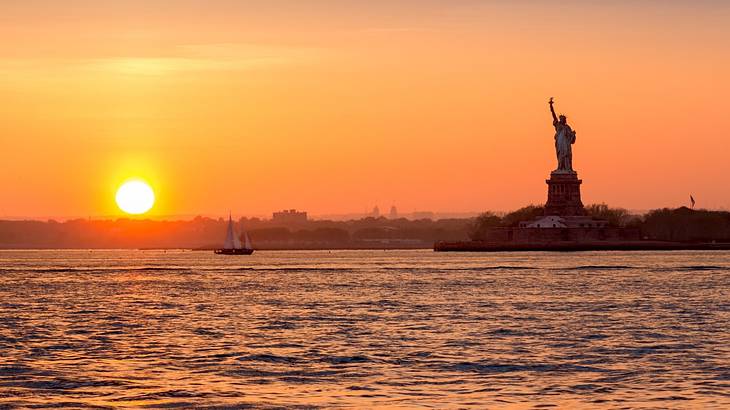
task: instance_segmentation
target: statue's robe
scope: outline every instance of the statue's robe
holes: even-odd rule
[[[572,144],[574,144],[576,139],[576,135],[569,125],[560,123],[559,121],[554,121],[554,126],[556,130],[555,137],[555,145],[558,162],[558,166],[557,170],[562,171],[572,171]]]

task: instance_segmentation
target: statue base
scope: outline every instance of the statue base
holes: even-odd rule
[[[576,171],[565,171],[561,170],[552,172],[549,179],[545,181],[548,185],[548,199],[545,208],[545,216],[553,215],[558,216],[582,216],[586,214],[583,204],[581,200],[580,187],[582,180],[578,179]]]

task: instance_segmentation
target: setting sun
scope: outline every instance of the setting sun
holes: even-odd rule
[[[129,214],[142,214],[151,209],[155,201],[155,196],[151,187],[145,182],[137,180],[132,180],[121,185],[116,194],[116,203],[121,210]]]

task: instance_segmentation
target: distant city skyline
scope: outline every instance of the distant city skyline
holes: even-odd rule
[[[116,214],[91,216],[71,215],[43,215],[37,216],[15,215],[0,215],[0,220],[4,219],[11,220],[37,220],[41,221],[52,220],[64,221],[78,219],[90,219],[94,220],[103,219],[116,219],[120,218],[166,220],[187,220],[199,217],[216,218],[227,219],[229,212],[224,213],[196,214],[162,215],[120,215]],[[396,218],[402,218],[411,219],[428,213],[435,217],[454,218],[467,218],[479,215],[485,210],[460,212],[448,211],[423,211],[415,210],[410,212],[398,212]],[[372,212],[358,212],[311,214],[305,211],[309,220],[338,220],[359,219],[369,217],[373,217]],[[232,209],[231,214],[235,219],[242,218],[256,218],[264,220],[270,220],[274,219],[273,214],[280,211],[276,211],[266,214],[258,214],[233,211]],[[392,214],[380,214],[378,217],[393,219]],[[495,212],[505,213],[511,210],[497,211]]]

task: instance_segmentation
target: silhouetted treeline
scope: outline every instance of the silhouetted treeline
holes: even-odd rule
[[[90,220],[80,219],[63,222],[49,221],[0,221],[0,248],[213,248],[222,246],[228,220],[197,217],[186,221],[162,221],[131,219],[103,220]],[[352,248],[416,248],[431,247],[436,240],[465,240],[470,219],[417,220],[374,218],[346,221],[311,221],[287,226],[256,218],[241,218],[238,226],[248,232],[255,248],[263,249]]]
[[[694,210],[684,207],[676,209],[662,209],[654,210],[646,214],[642,219],[640,226],[643,235],[650,239],[675,241],[708,242],[714,241],[723,242],[730,242],[730,212],[722,211]]]
[[[609,226],[639,228],[642,238],[654,240],[689,242],[730,242],[730,212],[721,211],[695,210],[684,207],[673,209],[661,209],[653,210],[644,215],[632,215],[626,209],[618,208],[612,208],[604,204],[593,204],[585,207],[587,214],[597,219],[607,220]],[[531,205],[500,216],[492,212],[485,212],[473,220],[468,226],[468,234],[471,239],[477,240],[486,237],[485,232],[491,228],[500,227],[516,227],[520,221],[528,221],[543,215],[543,207]]]
[[[628,210],[621,208],[612,208],[605,204],[594,204],[584,207],[588,215],[597,219],[606,220],[608,221],[608,225],[612,227],[618,227],[637,226],[641,221],[641,216],[635,215],[631,215]]]

